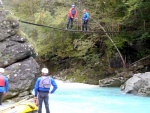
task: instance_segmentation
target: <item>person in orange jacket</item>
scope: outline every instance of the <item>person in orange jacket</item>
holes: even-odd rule
[[[69,11],[68,16],[68,21],[66,29],[67,31],[71,22],[70,30],[71,29],[72,30],[74,18],[76,17],[77,20],[78,18],[78,13],[75,7],[75,5],[72,5],[72,7]]]

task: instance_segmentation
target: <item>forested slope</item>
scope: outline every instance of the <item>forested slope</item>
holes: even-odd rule
[[[63,31],[57,31],[57,30],[20,23],[21,25],[21,29],[28,35],[28,39],[33,45],[38,54],[38,61],[48,65],[53,75],[54,74],[59,73],[59,77],[65,76],[65,79],[70,79],[73,81],[92,83],[97,84],[99,79],[111,76],[116,75],[116,71],[123,66],[123,62],[114,45],[115,44],[122,56],[127,66],[132,63],[150,54],[150,18],[149,14],[150,8],[150,2],[147,0],[94,0],[93,2],[90,0],[20,0],[5,0],[4,3],[5,8],[11,10],[18,19],[27,21],[39,24],[61,28],[65,29],[67,21],[67,15],[71,5],[75,3],[77,8],[79,12],[79,19],[74,21],[80,26],[81,23],[82,11],[85,7],[87,9],[90,15],[89,28],[90,31],[99,32],[103,32],[104,30],[110,32],[115,32],[106,34],[104,33],[84,33],[78,32],[78,33]],[[80,30],[80,27],[75,25],[74,28]],[[112,38],[113,42],[109,40]],[[147,63],[146,66],[150,66]]]

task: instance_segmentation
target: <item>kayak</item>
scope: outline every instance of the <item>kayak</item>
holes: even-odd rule
[[[38,108],[35,104],[35,103],[30,102],[26,102],[24,103],[20,103],[16,105],[6,108],[8,109],[0,110],[0,113],[37,113]]]

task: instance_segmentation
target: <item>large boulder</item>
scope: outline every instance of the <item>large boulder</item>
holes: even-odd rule
[[[23,61],[15,63],[11,65],[6,68],[6,72],[5,73],[6,75],[9,79],[9,85],[10,87],[9,92],[7,98],[17,97],[18,96],[22,96],[29,94],[33,87],[36,76],[39,74],[39,66],[35,60],[31,57]]]
[[[118,78],[116,75],[115,77],[111,77],[99,80],[99,86],[102,87],[119,87],[123,84],[125,83],[126,79],[126,78],[118,76]]]
[[[9,15],[11,15],[9,13],[3,10],[1,11],[0,12],[0,41],[1,41],[5,40],[11,36],[15,35],[19,29],[18,30],[19,26],[19,22],[13,18],[8,17],[10,18],[6,18],[6,14]]]
[[[25,43],[19,43],[15,41],[6,40],[2,42],[0,42],[0,67],[8,66],[18,61],[20,61],[30,57],[34,53],[33,50],[29,44]]]
[[[147,73],[142,73],[134,74],[133,77],[131,77],[128,81],[127,79],[126,83],[121,86],[121,90],[126,93],[130,93],[132,94],[146,96],[150,96],[150,72],[145,72]]]
[[[35,56],[33,48],[27,42],[26,44],[26,39],[22,37],[20,33],[19,32],[19,22],[15,19],[12,16],[10,19],[10,14],[3,10],[1,11],[0,12],[0,16],[6,19],[0,20],[0,67],[5,67],[10,65],[18,61],[20,61],[30,57],[31,56]],[[6,18],[5,15],[8,14],[9,16],[9,18]]]
[[[29,95],[33,87],[33,85],[35,82],[36,76],[40,73],[39,70],[39,66],[33,57],[35,57],[36,54],[35,54],[34,50],[31,45],[27,43],[27,39],[23,37],[25,36],[21,34],[23,34],[19,29],[19,21],[18,21],[8,12],[3,10],[1,11],[0,12],[0,67],[6,68],[4,69],[6,70],[5,74],[9,79],[9,91],[8,95],[3,99],[17,98],[21,99],[22,96],[22,98]]]

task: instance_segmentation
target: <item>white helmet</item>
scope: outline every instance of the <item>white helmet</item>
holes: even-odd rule
[[[75,8],[75,5],[74,4],[71,6]]]
[[[4,73],[5,69],[4,71],[4,68],[0,68],[0,72],[3,73]]]
[[[40,71],[43,73],[48,74],[49,70],[46,68],[44,68]]]

